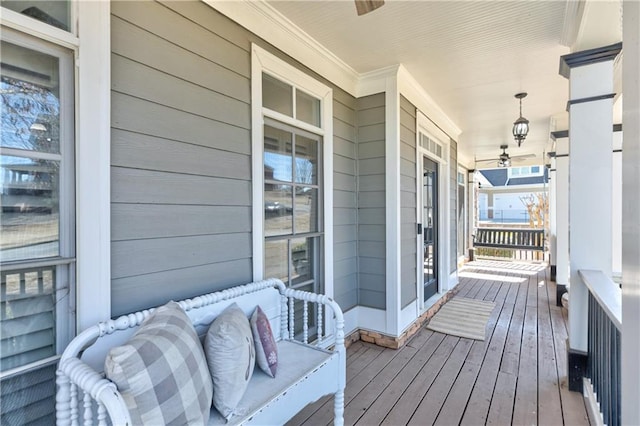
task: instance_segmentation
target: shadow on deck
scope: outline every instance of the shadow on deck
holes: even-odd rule
[[[431,332],[424,327],[400,350],[385,349],[363,342],[356,342],[348,349],[345,403],[345,424],[376,425],[433,425],[481,425],[486,424],[509,425],[589,425],[582,396],[568,390],[566,364],[567,317],[555,303],[555,283],[549,281],[547,268],[538,264],[514,263],[495,261],[476,261],[468,264],[461,270],[457,296],[492,301],[496,304],[488,323],[485,342]],[[332,422],[333,398],[325,398],[305,408],[288,424],[325,425]]]

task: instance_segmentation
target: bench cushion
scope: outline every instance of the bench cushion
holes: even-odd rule
[[[209,424],[213,425],[251,423],[262,425],[273,424],[284,424],[290,417],[309,403],[327,394],[335,392],[339,375],[339,354],[312,347],[293,341],[277,341],[279,359],[278,371],[275,378],[271,378],[260,369],[256,369],[252,377],[246,392],[228,423],[214,408],[211,412]],[[262,410],[266,405],[271,407]]]
[[[174,302],[169,303],[156,309],[142,324],[138,331],[126,344],[112,348],[105,359],[105,375],[117,385],[130,412],[133,424],[202,424],[208,422],[212,393],[212,384],[200,341],[190,320],[180,306]]]

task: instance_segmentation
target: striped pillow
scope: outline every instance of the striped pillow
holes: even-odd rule
[[[105,376],[116,384],[130,412],[133,424],[163,424],[167,425],[204,424],[208,422],[213,391],[211,378],[200,341],[190,320],[178,303],[172,301],[154,311],[143,323],[135,334],[125,345],[113,348],[109,352],[105,361]]]

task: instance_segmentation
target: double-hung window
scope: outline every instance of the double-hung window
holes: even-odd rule
[[[253,47],[254,148],[254,278],[277,277],[289,287],[307,291],[331,294],[332,288],[326,284],[332,272],[331,261],[327,248],[331,241],[331,233],[326,231],[330,218],[327,212],[331,205],[328,167],[330,163],[331,141],[332,90],[256,46]]]
[[[42,416],[53,407],[53,397],[47,400],[44,389],[53,394],[54,387],[49,388],[54,378],[53,369],[57,358],[73,335],[75,326],[74,306],[75,266],[74,165],[74,80],[73,51],[3,27],[1,32],[0,101],[1,129],[0,152],[0,340],[0,379],[8,388],[26,389],[27,393],[21,397],[16,390],[3,396],[11,407],[12,418],[30,418],[39,410]],[[40,402],[47,401],[47,408],[41,404],[39,409],[25,408],[34,394],[28,390],[31,382],[42,384]]]

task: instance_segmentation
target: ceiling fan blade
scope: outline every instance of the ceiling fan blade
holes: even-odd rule
[[[490,159],[479,159],[475,160],[476,163],[489,162],[495,162],[501,160],[498,158],[494,158]]]
[[[357,15],[360,16],[370,12],[384,5],[384,0],[354,0],[356,5]]]

